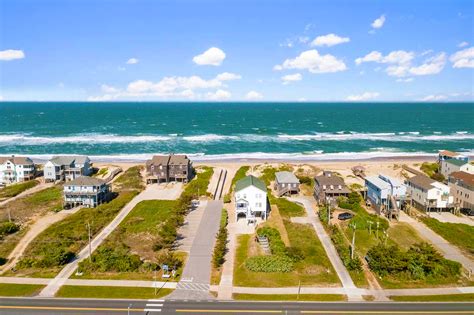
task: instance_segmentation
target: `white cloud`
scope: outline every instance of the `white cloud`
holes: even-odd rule
[[[393,51],[391,52],[382,59],[382,63],[386,63],[407,64],[411,62],[415,56],[416,55],[412,52],[408,52],[403,50],[399,50],[397,51]]]
[[[131,58],[127,60],[126,64],[136,64],[140,61],[136,58]]]
[[[208,50],[201,54],[194,57],[193,60],[196,64],[201,65],[209,65],[218,66],[222,63],[226,56],[226,54],[220,49],[216,47],[212,47],[208,49]]]
[[[250,91],[246,94],[245,98],[248,100],[258,100],[263,98],[263,95],[260,93],[256,91]]]
[[[450,60],[453,64],[453,68],[474,68],[474,47],[470,47],[459,51],[450,56]]]
[[[341,37],[335,34],[331,33],[323,36],[319,36],[314,39],[311,43],[311,46],[328,46],[328,47],[348,42],[350,41],[350,38],[346,37]]]
[[[225,90],[220,89],[214,92],[208,92],[206,96],[208,100],[217,100],[215,101],[221,100],[225,100],[230,98],[231,97],[231,93]]]
[[[17,59],[21,59],[25,58],[25,55],[23,51],[21,50],[15,50],[10,49],[6,50],[0,51],[0,60],[7,61],[9,61]]]
[[[459,42],[458,47],[461,48],[465,47],[469,45],[469,43],[465,41],[464,41],[460,43]]]
[[[443,52],[439,54],[426,60],[422,65],[415,67],[411,67],[409,70],[410,73],[414,75],[429,75],[436,74],[440,72],[441,72],[445,65],[446,61],[446,54]]]
[[[224,73],[218,74],[216,77],[217,80],[222,81],[226,81],[237,80],[242,78],[241,75],[233,73],[225,72]]]
[[[119,91],[118,89],[112,86],[106,84],[102,84],[101,87],[101,91],[107,94],[116,93]]]
[[[381,15],[379,18],[375,19],[371,25],[372,28],[377,29],[381,28],[384,24],[386,19],[385,16],[386,15]]]
[[[355,61],[357,65],[359,65],[364,62],[381,62],[382,58],[383,57],[381,53],[377,51],[373,51],[363,57],[357,58]]]
[[[414,78],[410,77],[411,78],[399,78],[395,81],[397,82],[399,82],[408,83],[414,81]]]
[[[356,95],[349,95],[346,99],[346,100],[351,101],[362,101],[369,100],[377,98],[380,94],[377,92],[364,92],[364,93]]]
[[[305,69],[312,73],[329,73],[343,71],[347,69],[346,65],[342,60],[338,59],[334,56],[329,54],[324,55],[320,55],[317,50],[313,50],[303,51],[300,55],[293,59],[286,59],[282,65],[276,65],[273,70],[292,69]]]
[[[436,95],[428,95],[420,99],[422,101],[442,101],[447,99],[447,96],[445,95],[440,94]]]
[[[289,84],[290,82],[301,81],[302,79],[302,75],[299,73],[294,73],[296,74],[291,74],[283,76],[281,78],[283,82],[283,84]]]

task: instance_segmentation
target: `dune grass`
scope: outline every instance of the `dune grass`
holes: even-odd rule
[[[38,185],[40,181],[34,180],[29,180],[31,181],[27,181],[10,185],[7,186],[1,189],[0,190],[0,199],[14,197],[25,191],[34,187]]]

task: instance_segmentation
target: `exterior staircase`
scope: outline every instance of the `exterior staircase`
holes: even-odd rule
[[[269,255],[271,254],[271,250],[270,250],[268,238],[264,236],[257,236],[257,239],[260,246],[264,252],[265,254]]]

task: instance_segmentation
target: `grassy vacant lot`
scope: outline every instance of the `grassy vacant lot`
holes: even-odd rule
[[[241,294],[236,293],[232,296],[236,300],[261,301],[347,301],[346,295],[332,294],[300,294],[299,297],[295,294]]]
[[[285,198],[277,198],[272,195],[269,195],[270,203],[275,205],[278,207],[280,215],[284,218],[289,220],[292,217],[299,217],[306,216],[306,212],[304,208],[300,205],[290,201]]]
[[[44,285],[19,284],[8,284],[0,283],[0,296],[5,296],[3,297],[9,296],[22,297],[29,296],[33,296],[37,294],[43,287],[44,289]]]
[[[121,299],[154,299],[163,297],[170,294],[173,290],[171,289],[161,289],[157,290],[157,295],[155,295],[155,288],[133,287],[112,287],[90,286],[73,286],[65,285],[67,286],[62,286],[56,295],[56,297],[74,298],[98,298]]]
[[[32,220],[37,217],[44,215],[51,211],[59,211],[62,207],[62,191],[60,186],[57,186],[48,188],[27,196],[11,201],[0,208],[0,222],[8,220],[8,213],[10,213],[13,222],[20,225],[20,230],[14,233],[7,235],[0,239],[0,260],[4,261],[6,258],[15,247],[27,231]]]
[[[474,294],[470,293],[465,294],[461,294],[443,295],[432,295],[410,296],[390,296],[390,299],[394,301],[407,302],[474,302]]]
[[[425,224],[431,229],[449,242],[460,248],[464,252],[468,254],[474,260],[474,227],[466,224],[452,223],[444,223],[437,220],[433,218],[425,217],[421,220]]]
[[[144,189],[144,183],[141,174],[142,169],[143,171],[143,166],[133,166],[119,176],[113,183],[113,187],[115,191],[130,190],[135,190],[140,191]]]
[[[125,179],[117,178],[119,183],[116,187],[117,197],[111,201],[94,208],[84,208],[69,216],[63,220],[52,225],[42,232],[27,248],[24,255],[17,266],[18,271],[16,275],[47,276],[59,271],[61,267],[75,256],[88,242],[88,229],[87,224],[90,223],[92,238],[96,235],[117,215],[119,211],[135,197],[144,186],[140,184],[142,180],[138,167],[132,167],[122,175]]]
[[[25,191],[34,187],[38,185],[40,183],[36,180],[30,180],[32,181],[28,181],[7,186],[4,188],[0,189],[0,200],[5,198],[9,198],[14,197]]]

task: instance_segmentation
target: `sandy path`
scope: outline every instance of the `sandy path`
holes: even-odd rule
[[[12,197],[0,202],[0,207],[12,201],[29,195],[37,192],[44,189],[54,186],[54,183],[45,183],[41,182],[36,186],[30,189],[28,189],[26,190],[14,197]]]

